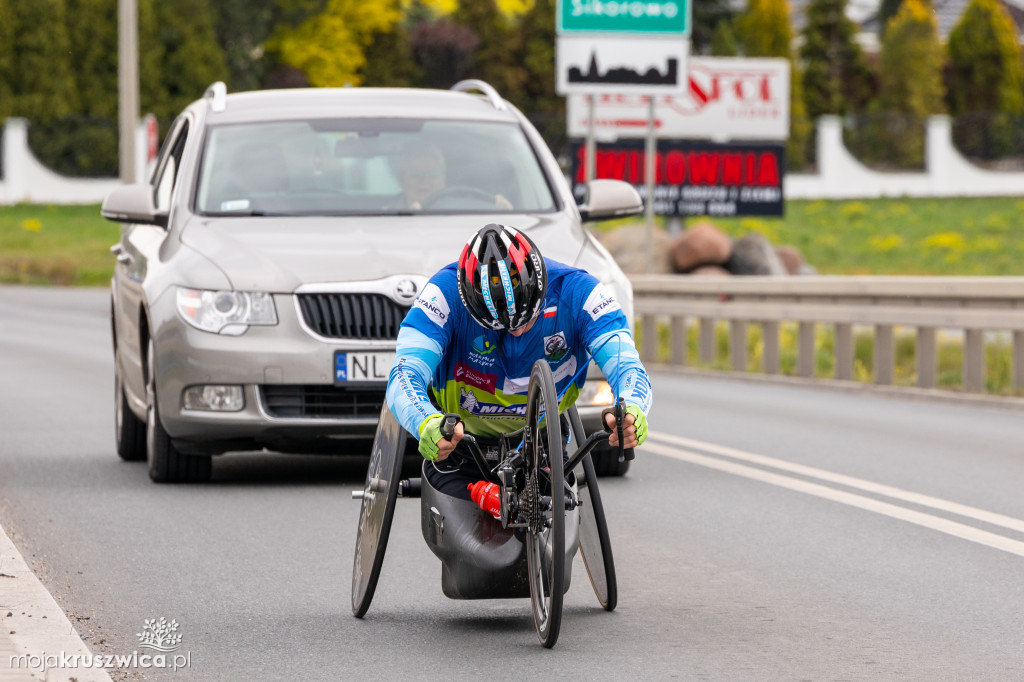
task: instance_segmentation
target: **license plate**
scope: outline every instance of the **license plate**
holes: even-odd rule
[[[334,357],[335,373],[335,382],[372,381],[386,381],[395,358],[395,352],[353,352],[336,352]]]

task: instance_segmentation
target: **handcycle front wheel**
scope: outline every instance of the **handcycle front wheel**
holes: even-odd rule
[[[526,482],[519,509],[525,511],[528,522],[526,541],[532,611],[538,635],[543,646],[549,649],[555,645],[559,633],[564,592],[565,530],[564,468],[557,393],[549,365],[542,359],[534,363],[529,380],[523,448]],[[546,438],[541,438],[542,428],[546,430]]]

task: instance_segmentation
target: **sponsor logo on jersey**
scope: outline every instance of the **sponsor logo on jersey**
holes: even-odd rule
[[[508,394],[517,394],[526,392],[529,384],[529,376],[523,377],[506,377],[502,389],[503,393]],[[556,384],[564,379],[572,377],[577,368],[577,361],[575,356],[570,356],[567,361],[563,362],[560,366],[553,370],[553,378]]]
[[[603,284],[598,284],[593,290],[584,303],[584,308],[591,317],[595,321],[602,316],[613,311],[621,310],[621,307],[613,295],[609,294]]]
[[[560,331],[553,335],[544,337],[543,340],[545,356],[552,361],[559,361],[568,353],[568,347],[564,332]]]
[[[492,415],[509,416],[524,416],[526,412],[526,404],[504,405],[493,403],[480,402],[479,398],[472,392],[463,387],[460,390],[460,407],[467,412],[471,414],[488,416]]]
[[[440,289],[435,284],[431,283],[425,287],[420,295],[414,302],[413,307],[421,309],[427,316],[440,327],[444,326],[450,314],[450,309]]]
[[[455,366],[454,375],[454,379],[459,382],[485,390],[493,394],[496,389],[497,374],[482,372],[462,362],[458,362]]]
[[[495,358],[492,354],[497,346],[482,335],[474,339],[471,350],[468,357],[468,361],[485,368],[489,368],[495,366]]]

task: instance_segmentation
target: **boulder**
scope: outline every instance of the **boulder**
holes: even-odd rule
[[[725,267],[735,275],[788,275],[786,269],[769,240],[759,233],[750,233],[733,243],[732,255]]]
[[[789,275],[795,275],[800,274],[801,270],[805,263],[803,256],[800,250],[793,246],[788,245],[776,246],[775,251]]]
[[[670,255],[673,268],[678,272],[689,272],[702,265],[722,265],[729,260],[733,245],[731,238],[710,222],[702,221],[691,226],[675,238],[670,247]]]
[[[610,253],[625,273],[646,273],[646,226],[641,223],[625,225],[608,231],[592,231],[598,240]],[[668,255],[671,238],[663,229],[655,227],[653,234],[653,274],[668,274],[672,272]]]

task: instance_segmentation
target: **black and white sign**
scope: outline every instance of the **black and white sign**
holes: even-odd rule
[[[580,93],[635,93],[648,94],[681,92],[687,85],[686,73],[689,42],[685,37],[650,37],[611,38],[587,36],[563,36],[558,36],[556,67],[556,88],[559,94]]]

